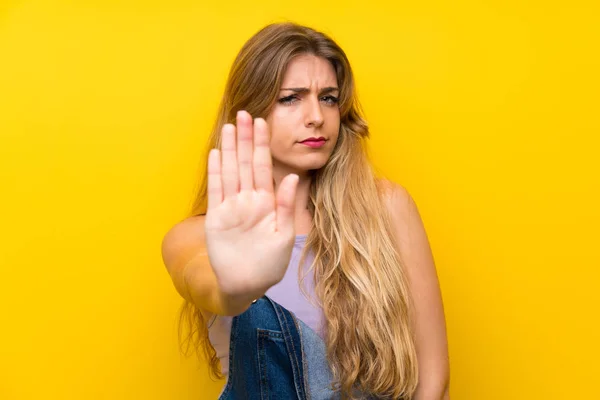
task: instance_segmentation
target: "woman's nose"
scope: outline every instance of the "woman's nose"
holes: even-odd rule
[[[317,128],[323,125],[324,121],[323,113],[322,112],[321,105],[318,99],[311,98],[309,101],[305,102],[307,109],[306,111],[305,124],[306,127],[313,127]]]

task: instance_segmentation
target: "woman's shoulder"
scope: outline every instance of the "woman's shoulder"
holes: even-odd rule
[[[406,227],[409,221],[420,220],[420,218],[417,206],[413,198],[407,188],[395,181],[385,178],[379,178],[377,181],[377,186],[380,192],[383,203],[386,205],[394,223],[397,227],[402,226]]]
[[[399,183],[394,181],[387,178],[377,178],[376,183],[379,191],[384,199],[389,203],[407,203],[413,200],[409,192],[404,186]]]

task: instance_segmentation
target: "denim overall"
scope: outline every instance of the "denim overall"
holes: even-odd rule
[[[229,361],[229,378],[219,400],[293,400],[313,400],[340,399],[339,393],[331,389],[332,375],[326,359],[324,342],[313,330],[280,305],[265,295],[251,305],[245,312],[232,319]]]

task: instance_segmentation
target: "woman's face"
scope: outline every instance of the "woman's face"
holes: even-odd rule
[[[338,105],[339,91],[336,74],[331,63],[326,59],[307,54],[296,57],[289,64],[285,72],[278,99],[271,112],[266,118],[271,134],[271,150],[274,168],[283,172],[303,175],[306,171],[318,169],[324,166],[332,153],[338,137],[340,125],[340,114]],[[321,141],[302,142],[310,138],[322,138]]]

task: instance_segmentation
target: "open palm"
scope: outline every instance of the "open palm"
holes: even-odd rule
[[[210,262],[222,290],[229,295],[246,296],[259,295],[283,278],[291,256],[295,236],[294,209],[298,176],[291,174],[282,179],[276,194],[274,188],[269,132],[266,122],[260,118],[253,120],[247,112],[241,111],[237,117],[237,127],[227,123],[222,130],[222,150],[211,149],[208,162],[208,207],[205,223],[206,244]]]

